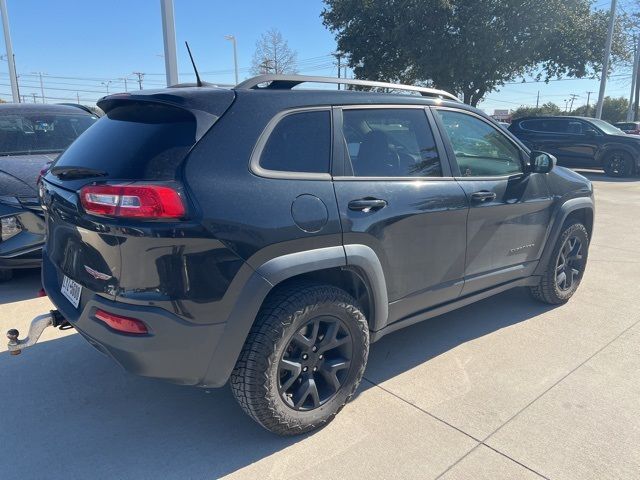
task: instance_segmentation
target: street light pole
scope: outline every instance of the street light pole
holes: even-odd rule
[[[225,39],[231,41],[233,46],[234,66],[235,78],[235,80],[236,86],[239,82],[238,66],[237,57],[237,41],[234,35],[225,35]]]
[[[109,85],[113,82],[110,80],[106,82],[101,82],[102,85],[106,87],[106,92],[108,96],[109,94]]]
[[[634,114],[633,110],[634,102],[634,96],[636,88],[636,84],[638,81],[638,71],[640,55],[640,36],[639,34],[637,40],[638,44],[634,45],[634,58],[632,74],[632,79],[630,96],[628,109],[626,119],[628,121],[633,121]]]
[[[601,76],[600,87],[595,118],[601,119],[608,72],[612,40],[615,26],[615,17],[617,0],[612,0],[611,3],[610,20],[608,34],[605,47],[605,51],[603,63],[603,68]]]
[[[173,0],[160,0],[161,4],[161,10],[163,30],[165,67],[166,71],[166,79],[167,87],[178,84],[177,56],[176,51],[176,40],[174,14]]]
[[[16,74],[15,61],[9,27],[9,23],[7,11],[6,0],[0,0],[0,15],[2,16],[2,20],[4,35],[9,72],[10,81],[13,101],[20,104],[20,98],[18,90],[17,78]]]

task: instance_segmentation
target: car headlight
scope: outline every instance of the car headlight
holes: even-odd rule
[[[0,219],[0,224],[1,240],[5,241],[21,232],[22,231],[22,227],[17,217],[13,216],[5,217]]]

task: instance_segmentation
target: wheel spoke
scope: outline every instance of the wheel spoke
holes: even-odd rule
[[[297,408],[301,408],[305,403],[310,395],[313,403],[313,408],[316,408],[320,403],[319,393],[314,378],[309,378],[301,384],[297,391],[295,396],[296,398],[294,405]]]
[[[299,376],[302,371],[302,366],[300,363],[296,362],[286,359],[282,359],[280,363],[280,368],[285,371],[289,372],[289,376],[285,382],[280,389],[283,392],[287,392],[291,386],[295,383]]]
[[[318,331],[320,328],[320,321],[316,319],[312,324],[307,325],[300,330],[293,336],[292,340],[302,347],[310,347],[314,345],[318,336]],[[311,328],[311,334],[307,337],[301,332],[308,329]]]
[[[338,338],[340,331],[340,326],[338,322],[335,322],[330,325],[318,349],[318,353],[324,353],[330,350],[332,350],[348,342],[350,337],[346,336]]]
[[[580,273],[578,269],[572,268],[571,271],[571,284],[573,284],[575,280],[579,275]]]
[[[334,391],[336,391],[340,388],[341,384],[337,377],[336,373],[325,369],[320,369],[319,372],[328,384],[332,387]]]
[[[351,363],[350,361],[342,358],[336,358],[338,359],[327,360],[323,365],[323,369],[333,373],[336,373],[341,370],[349,368]]]
[[[558,275],[557,276],[557,281],[558,287],[562,288],[566,288],[566,284],[567,278],[564,268],[561,273]]]

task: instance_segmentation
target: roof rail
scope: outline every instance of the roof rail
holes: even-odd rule
[[[260,88],[278,90],[279,89],[291,89],[298,85],[305,83],[315,83],[338,84],[383,88],[394,90],[404,90],[418,92],[423,96],[440,98],[460,102],[460,100],[454,95],[445,91],[437,89],[407,85],[365,80],[340,78],[317,76],[291,75],[261,75],[246,80],[238,84],[235,89],[258,89]],[[258,86],[262,84],[268,84],[262,88]]]

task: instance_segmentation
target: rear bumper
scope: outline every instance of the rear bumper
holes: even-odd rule
[[[86,340],[100,351],[111,357],[127,371],[137,375],[157,378],[179,384],[196,386],[205,384],[205,375],[209,378],[207,384],[215,383],[221,385],[226,382],[226,373],[210,366],[211,358],[223,335],[226,323],[208,324],[197,324],[188,322],[160,308],[149,306],[137,306],[109,300],[84,288],[80,305],[77,310],[60,292],[61,275],[45,254],[43,261],[42,279],[45,290],[50,299],[67,320]],[[132,335],[117,332],[94,318],[95,311],[99,308],[112,313],[135,318],[143,321],[149,329],[149,335]]]

